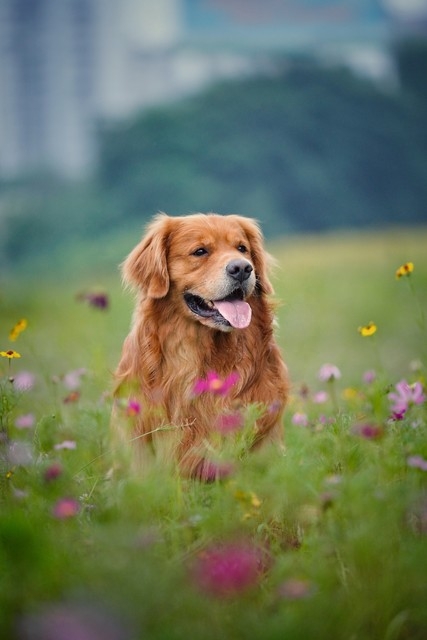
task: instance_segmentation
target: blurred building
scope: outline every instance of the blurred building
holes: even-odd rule
[[[83,171],[92,162],[91,133],[91,117],[94,113],[94,79],[96,72],[96,51],[93,37],[96,21],[93,2],[82,0],[67,2],[63,0],[2,0],[0,4],[0,170],[4,176],[14,176],[26,171],[47,168],[66,174],[72,174]]]
[[[0,176],[8,178],[45,170],[71,177],[83,177],[96,163],[96,129],[100,120],[122,118],[148,106],[179,98],[219,78],[251,73],[267,66],[271,50],[323,50],[323,55],[332,59],[347,46],[349,63],[369,73],[375,59],[377,76],[387,74],[387,59],[378,43],[389,33],[390,21],[408,21],[416,14],[407,11],[408,0],[348,0],[344,1],[320,0],[0,0]],[[412,7],[424,7],[424,17],[427,13],[424,0],[410,0]],[[365,58],[358,55],[362,41]]]

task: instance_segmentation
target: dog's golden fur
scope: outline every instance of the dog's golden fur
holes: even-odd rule
[[[149,225],[145,236],[129,255],[122,266],[124,282],[137,290],[137,300],[131,330],[124,343],[121,359],[116,372],[116,398],[135,398],[141,409],[125,426],[117,402],[113,420],[114,428],[121,430],[121,439],[133,442],[137,467],[142,468],[153,454],[175,461],[184,475],[205,478],[209,477],[211,467],[206,446],[219,414],[254,402],[265,408],[256,425],[254,445],[266,437],[281,442],[282,416],[288,393],[287,372],[273,335],[274,308],[267,298],[273,291],[267,274],[268,256],[263,247],[262,235],[255,221],[236,215],[196,214],[183,217],[171,217],[160,213]],[[195,381],[206,378],[209,372],[214,372],[223,380],[236,371],[238,378],[227,394],[194,393]],[[218,308],[224,298],[241,301],[232,303],[231,323],[220,314],[211,301],[218,301]]]

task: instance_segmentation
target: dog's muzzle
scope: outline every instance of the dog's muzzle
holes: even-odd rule
[[[249,282],[249,280],[253,272],[253,266],[247,260],[239,259],[230,261],[226,266],[225,269],[230,285],[230,293],[223,298],[214,300],[207,300],[196,294],[189,292],[184,293],[184,299],[189,309],[195,314],[203,318],[209,319],[220,328],[226,329],[231,327],[242,329],[246,328],[251,323],[252,311],[250,305],[245,301],[246,296],[252,292],[252,288]]]

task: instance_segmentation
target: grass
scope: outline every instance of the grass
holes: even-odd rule
[[[277,295],[283,302],[278,309],[278,334],[293,379],[293,393],[285,421],[287,455],[265,450],[250,456],[242,455],[242,433],[224,437],[224,458],[233,460],[234,473],[226,480],[208,485],[185,481],[158,468],[142,479],[129,475],[113,480],[109,474],[114,456],[108,434],[111,378],[130,319],[133,300],[121,290],[116,265],[122,258],[112,243],[101,252],[100,246],[64,255],[55,273],[14,278],[2,282],[0,349],[18,351],[22,358],[0,361],[1,424],[0,463],[0,638],[73,640],[84,635],[91,640],[211,638],[374,639],[403,640],[427,637],[427,580],[427,466],[426,401],[411,405],[400,420],[393,419],[389,394],[403,378],[420,390],[425,386],[427,281],[427,229],[403,229],[378,233],[289,238],[269,246],[281,265],[273,277]],[[109,310],[98,310],[75,296],[96,288],[109,295]],[[317,373],[325,363],[333,363],[342,375],[329,381],[320,380]],[[12,344],[7,335],[19,318],[27,318],[28,326]],[[416,266],[411,276],[395,279],[395,269],[409,260]],[[24,371],[34,376],[28,390],[17,390],[15,382]],[[373,321],[378,328],[374,336],[362,337],[357,328]],[[34,423],[29,428],[15,426],[23,416]],[[375,379],[363,380],[366,371],[375,371]],[[252,427],[250,413],[245,429]],[[129,237],[128,250],[136,240]]]

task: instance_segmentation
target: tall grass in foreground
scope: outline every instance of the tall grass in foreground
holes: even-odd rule
[[[97,640],[209,638],[421,639],[427,636],[427,405],[425,393],[426,281],[425,234],[356,239],[296,240],[274,251],[283,267],[276,275],[276,290],[285,303],[279,310],[279,331],[295,385],[286,418],[286,455],[267,449],[248,455],[246,451],[258,407],[248,408],[243,421],[215,434],[211,445],[218,458],[233,470],[223,481],[206,484],[183,480],[159,467],[143,478],[110,475],[114,457],[108,431],[111,402],[108,379],[129,321],[130,305],[106,276],[99,291],[70,284],[9,287],[2,292],[6,321],[0,331],[0,637],[15,640]],[[138,406],[124,406],[130,425]]]

